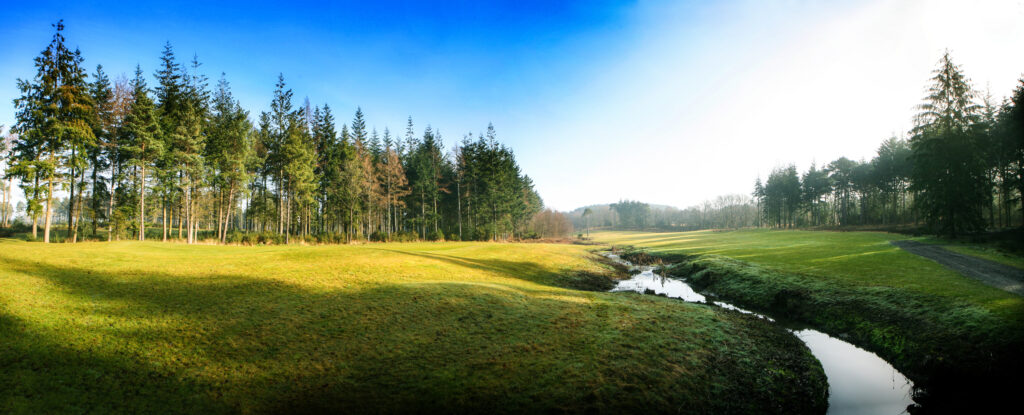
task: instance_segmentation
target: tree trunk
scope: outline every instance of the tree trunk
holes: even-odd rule
[[[234,184],[233,182],[229,189],[227,199],[227,204],[224,222],[224,228],[221,239],[221,243],[226,243],[226,235],[230,223],[233,203]]]
[[[77,242],[77,238],[79,226],[81,222],[81,218],[84,210],[83,205],[84,183],[85,179],[84,170],[82,170],[79,175],[79,189],[77,201],[76,205],[77,207],[74,224],[72,238],[72,243]]]
[[[96,200],[96,190],[98,186],[98,168],[94,164],[92,172],[92,184],[91,207],[93,215],[92,220],[92,234],[94,238],[97,235],[98,217],[97,211],[100,206]]]
[[[51,173],[51,175],[48,180],[48,190],[46,206],[44,220],[44,243],[50,243],[51,215],[51,211],[53,188],[53,184],[54,178]]]
[[[107,213],[108,229],[108,242],[113,240],[114,228],[113,208],[115,196],[115,186],[117,174],[117,162],[115,157],[111,164],[111,170],[110,187],[109,191],[110,195],[109,200]]]
[[[162,242],[166,242],[168,235],[168,216],[167,218],[168,211],[167,204],[167,200],[165,197],[162,206],[162,212],[161,216],[162,220]]]
[[[192,202],[192,191],[190,179],[186,186],[185,193],[186,197],[185,206],[185,216],[187,221],[186,234],[187,244],[193,244],[193,236],[194,218]]]
[[[77,168],[73,165],[76,158],[77,148],[72,147],[71,164],[71,172],[69,183],[68,214],[67,233],[67,239],[70,239],[73,243],[72,233],[74,225],[75,211],[75,186],[77,177],[76,172]]]
[[[139,224],[139,241],[145,241],[145,179],[146,173],[145,164],[143,163],[140,170],[140,184],[139,188],[140,192],[140,201]]]
[[[278,233],[279,235],[284,233],[284,222],[285,218],[284,201],[284,192],[283,179],[278,181],[278,206],[279,220]],[[279,173],[279,177],[283,177],[283,173]]]
[[[184,205],[179,202],[178,207],[177,220],[178,218],[177,227],[177,239],[180,240],[183,238],[183,232],[184,218],[183,213]]]

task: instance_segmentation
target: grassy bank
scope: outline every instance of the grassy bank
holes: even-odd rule
[[[942,401],[928,407],[933,410],[961,410],[957,403],[976,409],[976,405],[1007,399],[1006,393],[1016,388],[1019,371],[1024,367],[1019,351],[1024,350],[1024,298],[990,287],[960,275],[932,261],[907,253],[889,244],[890,240],[903,239],[907,236],[886,233],[747,230],[730,232],[646,233],[615,232],[595,234],[594,239],[614,244],[645,247],[654,255],[683,262],[668,272],[688,279],[696,288],[705,289],[736,304],[811,325],[880,354],[930,392],[924,403]]]
[[[611,269],[594,262],[583,246],[542,244],[442,243],[298,247],[239,247],[127,242],[47,245],[0,239],[0,392],[0,413],[101,413],[430,412],[568,412],[821,413],[826,405],[824,374],[816,360],[793,335],[757,319],[704,306],[650,296],[580,291],[564,287],[592,285],[594,278],[606,278]]]

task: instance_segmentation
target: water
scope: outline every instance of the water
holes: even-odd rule
[[[913,403],[911,396],[913,383],[882,358],[872,353],[818,331],[805,329],[791,331],[808,346],[814,356],[820,361],[828,379],[830,392],[828,413],[836,415],[900,414],[906,412],[906,408]],[[727,303],[708,300],[706,296],[698,293],[682,280],[664,277],[655,273],[653,267],[637,267],[613,254],[606,254],[607,257],[623,264],[638,272],[629,279],[620,281],[611,292],[632,291],[642,293],[653,292],[657,294],[690,302],[707,303],[759,317],[774,322],[770,317],[748,311]]]

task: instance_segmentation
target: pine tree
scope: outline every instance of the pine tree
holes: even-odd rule
[[[978,144],[981,133],[978,129],[979,107],[974,101],[975,95],[960,68],[953,63],[948,52],[943,55],[934,73],[928,96],[920,107],[911,141],[913,153],[913,188],[919,192],[918,202],[922,208],[930,224],[943,234],[955,237],[965,232],[977,231],[984,228],[983,207],[991,201],[991,185],[986,174],[986,165]]]
[[[106,216],[103,207],[103,203],[109,196],[111,189],[104,187],[99,173],[110,166],[111,161],[105,156],[113,141],[115,108],[114,103],[114,92],[109,79],[103,70],[102,65],[97,65],[95,78],[90,87],[90,93],[94,107],[92,123],[93,133],[96,139],[96,145],[91,148],[88,154],[89,162],[91,166],[91,193],[89,203],[90,214],[92,221],[92,235],[96,235],[98,231],[98,222],[101,217]]]
[[[397,231],[400,216],[399,214],[400,210],[405,204],[403,199],[409,194],[407,178],[397,151],[391,146],[389,132],[385,129],[385,152],[380,171],[380,181],[383,185],[384,189],[387,215],[386,233],[389,239],[393,232]]]
[[[290,242],[290,238],[293,222],[292,217],[293,213],[292,208],[299,214],[298,221],[300,231],[304,236],[309,221],[307,208],[312,204],[316,188],[314,169],[315,157],[314,148],[305,128],[305,124],[298,115],[294,114],[290,121],[283,144],[282,151],[285,162],[283,168],[289,204],[286,206],[288,227],[286,234],[286,242]]]
[[[291,127],[291,122],[290,118],[294,115],[291,101],[293,94],[292,89],[285,90],[286,85],[282,74],[279,74],[269,116],[272,123],[270,127],[267,160],[269,170],[275,178],[276,183],[278,226],[278,235],[285,235],[286,193],[286,182],[285,165],[287,161],[284,154],[284,143]]]
[[[254,154],[250,134],[252,126],[248,118],[248,114],[232,96],[229,84],[222,73],[213,100],[213,112],[208,133],[205,158],[212,169],[212,184],[216,190],[218,234],[218,238],[221,242],[225,241],[236,199],[240,190],[244,190],[252,176],[249,167]]]
[[[33,81],[17,81],[22,95],[14,101],[17,108],[15,131],[24,137],[16,150],[14,173],[24,181],[31,182],[29,201],[37,203],[45,194],[44,231],[44,242],[49,243],[53,209],[53,194],[67,177],[69,185],[73,186],[78,162],[78,152],[90,145],[95,139],[89,122],[92,116],[92,103],[88,94],[81,54],[78,50],[71,51],[65,44],[63,21],[59,21],[55,26],[56,32],[51,42],[35,61],[37,73]],[[40,187],[40,180],[45,181],[45,188]]]
[[[164,152],[164,142],[160,138],[161,132],[153,102],[148,95],[146,83],[143,78],[141,68],[137,67],[136,74],[133,84],[134,95],[130,109],[125,118],[121,133],[122,150],[129,155],[129,163],[137,168],[137,185],[139,199],[138,224],[138,237],[140,241],[145,239],[145,226],[146,188],[147,170],[151,169]]]

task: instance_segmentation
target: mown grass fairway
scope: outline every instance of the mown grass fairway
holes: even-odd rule
[[[834,283],[858,286],[884,286],[955,298],[969,302],[1006,316],[1019,316],[1024,309],[1024,299],[989,287],[979,282],[962,276],[932,261],[907,253],[888,242],[894,240],[911,239],[905,235],[877,232],[774,231],[769,230],[707,231],[676,233],[603,232],[592,234],[595,240],[617,245],[631,245],[645,248],[653,253],[665,255],[698,255],[726,257],[757,265],[773,271],[811,276]],[[970,254],[977,250],[964,250]]]
[[[906,252],[889,243],[907,236],[875,232],[844,232],[745,230],[672,233],[606,232],[593,234],[596,240],[617,245],[641,246],[655,255],[683,262],[669,269],[670,274],[688,278],[692,285],[709,291],[735,303],[815,327],[876,352],[939,398],[965,405],[992,404],[991,397],[1006,399],[1024,363],[1019,351],[1024,347],[1024,298],[965,277],[930,260]]]
[[[447,243],[258,247],[206,246],[134,242],[43,245],[6,239],[0,247],[0,413],[150,412],[154,413],[367,411],[371,412],[478,411],[509,412],[553,411],[758,412],[821,412],[825,403],[825,378],[818,363],[795,337],[762,321],[715,308],[650,296],[579,291],[561,287],[574,284],[576,272],[608,273],[583,246],[540,244]]]

